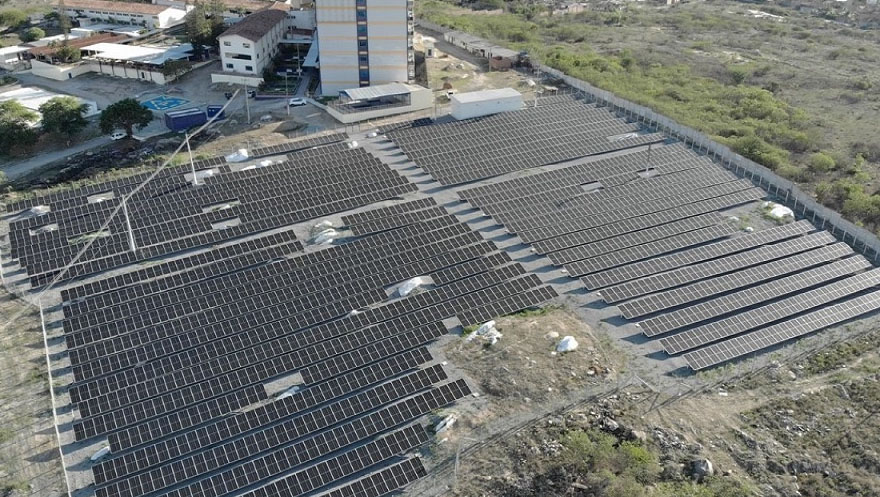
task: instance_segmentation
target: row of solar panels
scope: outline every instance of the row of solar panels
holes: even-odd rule
[[[865,259],[853,255],[850,248],[827,233],[818,231],[806,221],[750,233],[741,233],[718,212],[760,199],[764,193],[676,144],[537,173],[460,191],[461,197],[485,212],[576,278],[580,277],[587,288],[600,291],[606,303],[617,305],[627,319],[646,318],[638,323],[648,337],[663,337],[660,342],[669,354],[682,354],[694,370],[704,368],[768,347],[873,310],[878,274]],[[612,180],[623,177],[630,180],[624,183]]]
[[[560,97],[561,104],[493,115],[479,119],[390,130],[386,133],[406,155],[442,184],[450,185],[463,183],[529,168],[662,141],[664,137],[658,134],[640,134],[638,125],[624,123],[607,110],[582,104],[568,97]]]
[[[153,173],[144,173],[120,179],[58,192],[54,192],[9,204],[6,209],[10,212],[15,212],[42,205],[49,207],[53,210],[59,210],[76,206],[88,205],[88,197],[93,195],[111,191],[117,192],[120,196],[131,191]],[[346,140],[347,136],[343,133],[332,133],[324,135],[297,140],[274,146],[257,148],[249,151],[250,157],[254,158],[287,153]],[[166,184],[158,181],[171,176],[179,184],[183,183],[182,176],[191,170],[191,164],[165,168],[154,180],[159,184]],[[216,167],[227,163],[223,157],[214,157],[195,161],[196,168]]]
[[[217,186],[186,187],[182,192],[170,192],[159,197],[144,199],[131,205],[148,204],[156,214],[151,217],[139,217],[129,213],[129,221],[133,229],[99,234],[86,250],[81,247],[90,237],[85,235],[73,245],[62,228],[53,234],[12,238],[12,246],[35,286],[50,282],[68,261],[79,253],[78,263],[68,269],[64,277],[68,279],[139,261],[167,255],[177,251],[232,239],[359,207],[414,191],[416,187],[361,150],[346,150],[323,154],[325,158],[336,157],[341,160],[321,164],[321,158],[312,159],[306,166],[279,164],[265,169],[277,169],[260,181],[235,180],[237,188],[227,188],[229,182],[223,179],[239,173],[222,174],[206,181],[217,181]],[[216,190],[218,197],[235,200],[215,210],[207,209],[199,203],[198,191]],[[71,223],[85,223],[86,219],[72,212]],[[30,243],[40,237],[41,244]],[[188,204],[189,208],[180,208],[180,204]],[[131,251],[132,237],[136,249]],[[121,212],[116,215],[125,221]]]
[[[64,328],[75,382],[67,390],[80,418],[73,426],[77,441],[107,436],[113,455],[94,467],[97,495],[224,495],[273,488],[296,495],[334,486],[340,496],[354,488],[395,488],[425,473],[417,459],[411,459],[405,476],[393,458],[428,441],[423,428],[412,423],[470,392],[465,383],[449,379],[424,346],[446,333],[442,320],[456,316],[465,326],[538,304],[556,296],[554,292],[432,201],[420,199],[343,217],[357,240],[305,254],[287,231],[242,243],[239,249],[220,248],[65,291]],[[388,299],[386,288],[416,276],[430,277],[428,290],[407,297]],[[303,379],[298,392],[274,400],[266,385],[295,375]],[[339,467],[327,476],[315,477],[326,467]]]

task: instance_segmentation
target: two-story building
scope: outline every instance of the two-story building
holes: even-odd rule
[[[78,20],[83,23],[94,22],[121,23],[142,26],[148,29],[163,29],[183,22],[187,10],[168,6],[150,4],[100,0],[66,0],[61,7],[70,18]]]
[[[279,43],[283,38],[287,28],[287,11],[289,7],[283,4],[276,4],[269,8],[253,13],[235,24],[218,37],[222,68],[222,72],[212,74],[213,83],[224,82],[256,86],[261,83],[264,69],[271,64],[272,59],[279,49]]]

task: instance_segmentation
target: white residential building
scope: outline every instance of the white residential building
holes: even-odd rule
[[[102,22],[121,23],[136,25],[151,29],[163,29],[181,23],[186,14],[186,10],[162,5],[100,0],[65,0],[63,7],[67,15],[74,19]]]
[[[412,0],[316,0],[316,11],[318,56],[321,79],[321,92],[325,95],[334,95],[345,89],[399,82],[405,83],[414,79],[413,28]]]
[[[271,63],[273,56],[279,51],[279,45],[286,31],[287,5],[277,5],[270,8],[253,13],[235,24],[218,37],[223,72],[212,74],[212,81],[246,84],[255,86],[261,82],[263,70]]]

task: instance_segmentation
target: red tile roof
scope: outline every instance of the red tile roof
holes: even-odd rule
[[[287,11],[277,8],[274,3],[271,7],[251,14],[246,17],[232,26],[219,36],[224,36],[237,35],[255,42],[259,40],[274,27],[286,19]]]
[[[128,36],[109,33],[104,33],[80,38],[75,38],[68,40],[67,44],[75,48],[79,48],[98,43],[114,43],[132,40]],[[29,53],[34,56],[45,55],[51,54],[60,49],[63,43],[59,43],[53,46],[48,45],[44,46],[29,48]]]

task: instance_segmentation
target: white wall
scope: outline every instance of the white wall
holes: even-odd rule
[[[287,26],[294,29],[301,29],[314,30],[316,27],[316,12],[313,8],[308,10],[292,10],[288,12],[287,22]]]
[[[87,63],[70,65],[54,65],[42,62],[33,58],[31,61],[31,70],[32,74],[54,80],[63,81],[77,76],[92,71],[91,65]]]
[[[213,83],[225,83],[237,85],[246,85],[253,88],[258,86],[262,81],[262,77],[251,77],[230,73],[212,73],[211,78]]]
[[[460,120],[489,115],[509,111],[518,110],[523,107],[522,95],[518,94],[513,96],[503,96],[499,97],[489,96],[485,99],[479,100],[462,102],[458,100],[459,95],[453,96],[451,100],[451,115],[455,118]]]
[[[246,74],[261,76],[264,68],[271,62],[272,58],[279,50],[279,43],[286,29],[284,22],[280,22],[258,41],[253,41],[238,35],[220,36],[219,41],[222,67],[223,71],[229,71]],[[250,56],[250,60],[233,58],[232,55],[241,55]]]
[[[158,28],[165,28],[182,22],[186,14],[186,10],[172,8],[171,9],[167,9],[159,14]]]

